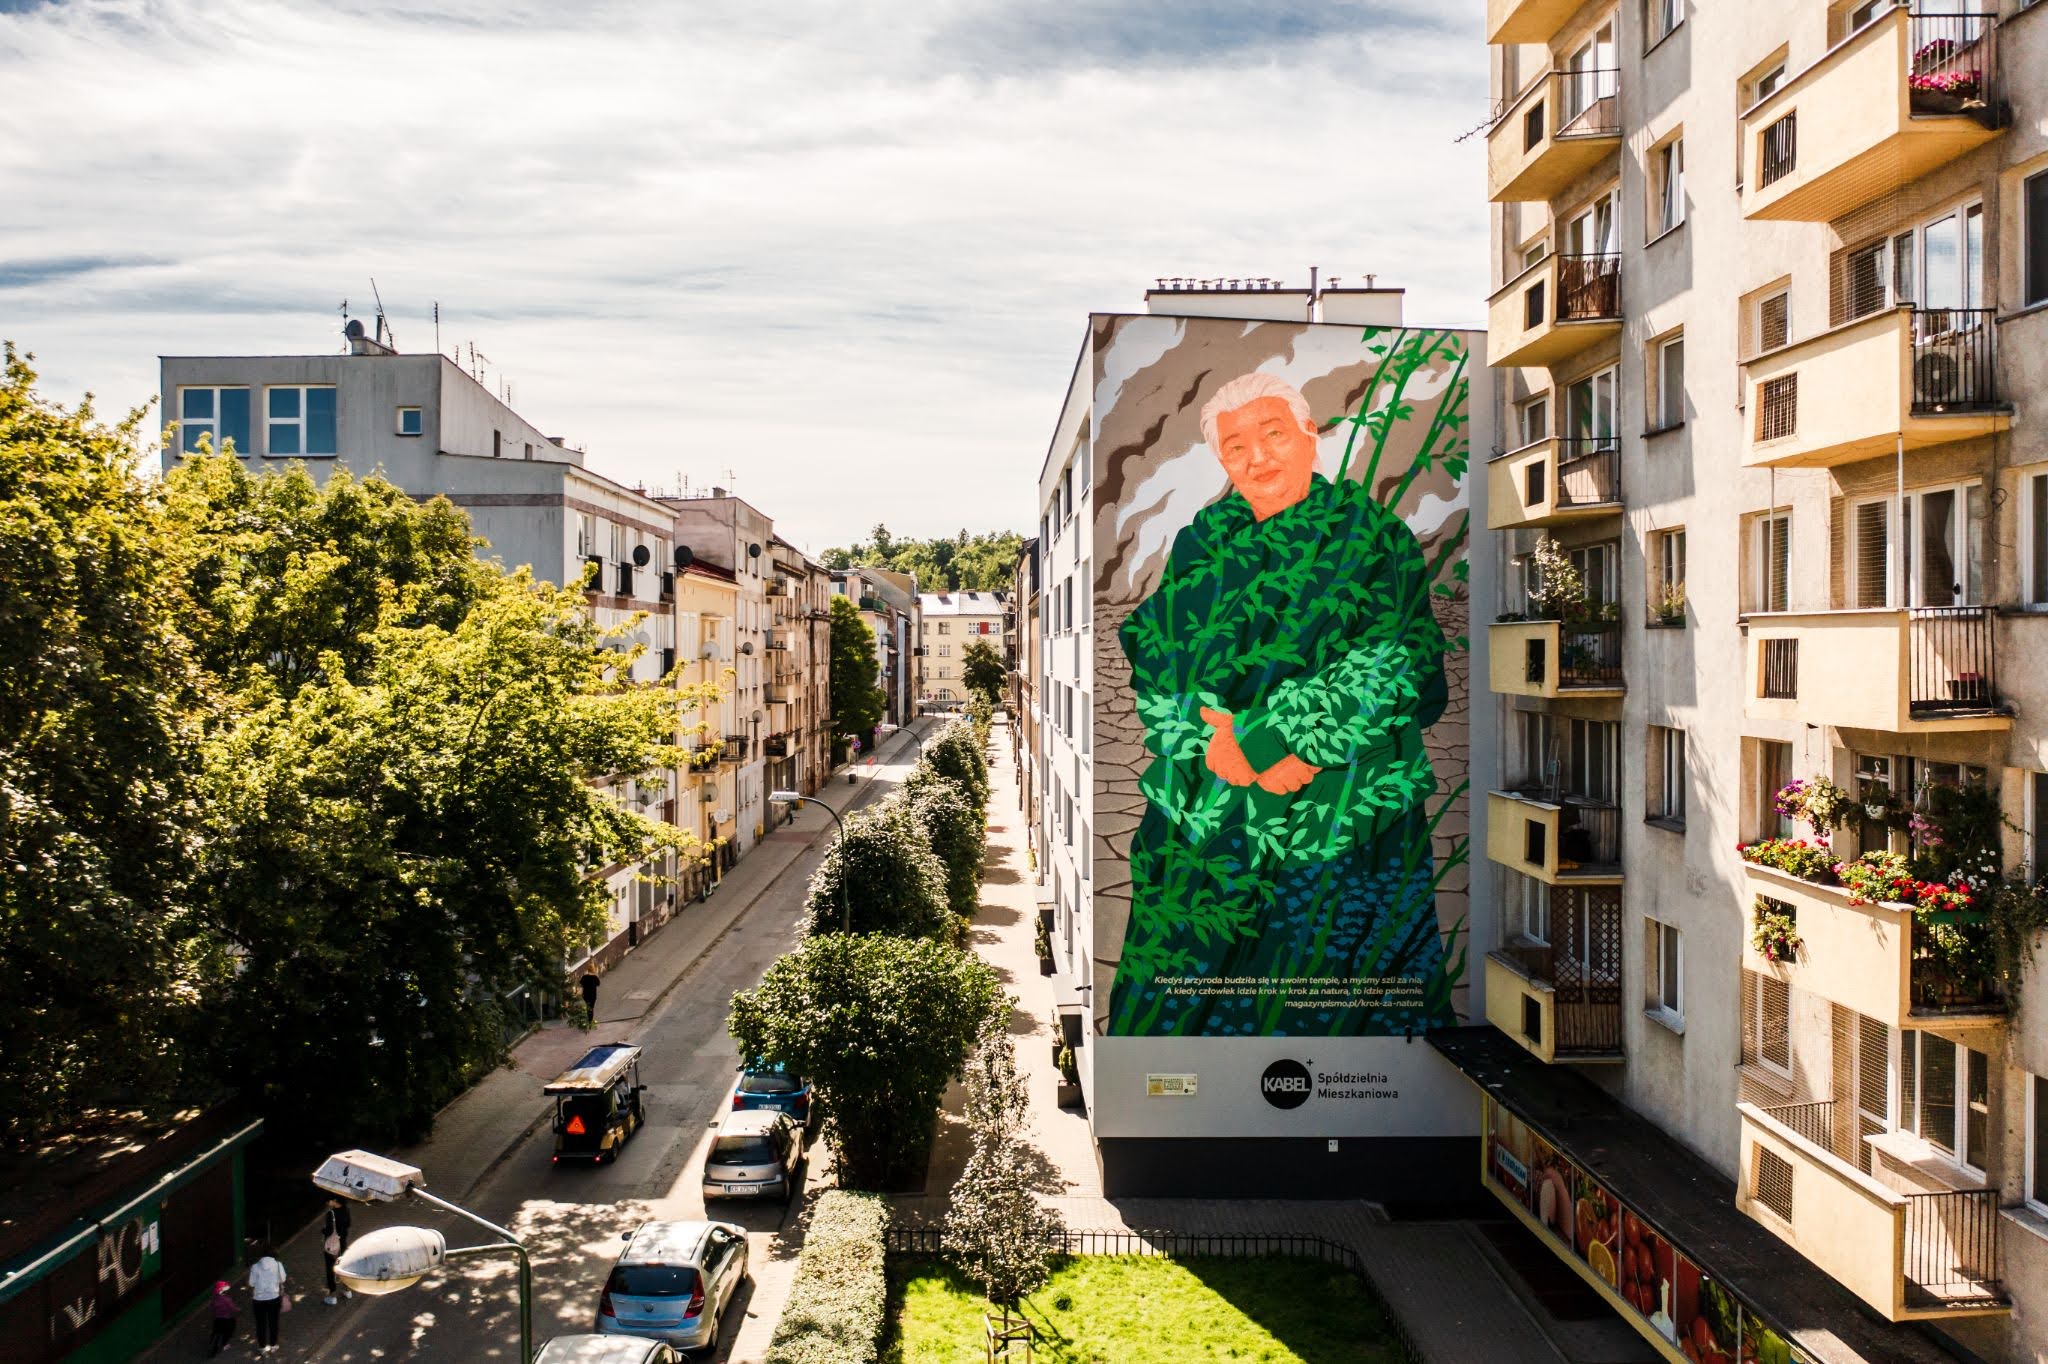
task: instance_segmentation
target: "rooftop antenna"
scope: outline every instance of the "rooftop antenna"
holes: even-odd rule
[[[433,317],[435,333],[435,348],[438,356],[440,352],[441,337],[440,330],[440,316],[438,300],[433,302]]]
[[[375,340],[395,350],[395,341],[387,321],[385,312],[375,280],[371,277],[373,296],[376,303]]]

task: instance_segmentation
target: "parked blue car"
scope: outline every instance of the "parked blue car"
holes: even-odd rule
[[[742,1065],[732,1099],[733,1110],[767,1110],[787,1113],[800,1127],[808,1127],[811,1118],[813,1093],[811,1084],[802,1077],[791,1075],[777,1065]]]

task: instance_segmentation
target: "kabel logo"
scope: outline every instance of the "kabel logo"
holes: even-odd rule
[[[1263,1073],[1260,1084],[1261,1094],[1270,1105],[1282,1109],[1292,1109],[1306,1102],[1313,1090],[1311,1073],[1303,1063],[1289,1059],[1281,1059],[1270,1064]]]

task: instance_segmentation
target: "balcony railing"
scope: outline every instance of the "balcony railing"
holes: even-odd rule
[[[1763,186],[1772,185],[1795,169],[1797,164],[1797,110],[1792,110],[1766,127],[1761,135],[1760,158],[1760,179]]]
[[[1608,320],[1620,317],[1620,257],[1618,253],[1561,255],[1558,260],[1557,320],[1562,321]]]
[[[1994,710],[1998,703],[1994,622],[1990,609],[1984,606],[1917,607],[1908,613],[1909,705],[1914,714]]]
[[[1966,1305],[1993,1305],[2005,1302],[1997,1189],[1985,1189],[1906,1194],[1904,1265],[1906,1301],[1909,1308],[1954,1308]]]
[[[748,736],[741,734],[730,734],[723,737],[723,746],[719,756],[720,761],[738,763],[746,761],[748,745]]]
[[[1549,985],[1554,993],[1553,1048],[1558,1057],[1578,1053],[1611,1054],[1621,1051],[1621,899],[1616,887],[1550,891],[1550,944],[1517,938],[1499,949],[1529,981]],[[1586,954],[1560,947],[1559,943],[1584,944]]]
[[[1552,71],[1533,82],[1498,110],[1487,134],[1490,196],[1495,202],[1548,200],[1618,150],[1620,126],[1617,71],[1611,69]]]
[[[790,581],[782,577],[770,577],[765,586],[765,595],[772,598],[787,597],[791,594]]]
[[[1918,115],[1968,113],[1982,122],[1995,122],[2003,116],[1998,65],[1998,21],[1995,13],[1950,13],[1931,6],[1913,6],[1909,22],[1907,83],[1911,110]]]
[[[1602,621],[1564,629],[1561,634],[1558,676],[1560,687],[1611,687],[1622,682],[1621,630],[1619,621]]]
[[[1915,413],[1934,413],[1995,407],[1999,405],[1995,349],[1996,309],[1914,308],[1912,314],[1912,408]]]

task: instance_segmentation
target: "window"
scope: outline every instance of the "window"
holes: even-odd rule
[[[1904,1126],[1923,1140],[1964,1165],[1979,1169],[1990,1154],[1989,1057],[1984,1053],[1918,1030],[1903,1035],[1901,1046],[1901,1085]]]
[[[1618,602],[1616,565],[1619,558],[1619,545],[1615,542],[1603,542],[1571,549],[1568,553],[1569,561],[1580,575],[1589,605]]]
[[[1523,247],[1519,255],[1521,270],[1527,270],[1542,262],[1547,257],[1549,249],[1547,239],[1540,237],[1534,241]]]
[[[2022,597],[2024,604],[2037,607],[2048,606],[2048,473],[2032,473],[2024,476],[2021,483]]]
[[[416,437],[423,434],[423,410],[417,406],[400,406],[396,408],[395,429],[396,434],[401,436]]]
[[[1561,129],[1618,94],[1618,68],[1616,60],[1613,23],[1601,25],[1593,37],[1572,53],[1566,64],[1567,79],[1564,89],[1564,117],[1560,122]]]
[[[2023,184],[2021,196],[2023,259],[2023,288],[2022,305],[2027,306],[2048,302],[2048,170],[2031,175]]]
[[[1654,533],[1651,543],[1651,559],[1655,580],[1653,585],[1652,610],[1662,625],[1683,625],[1685,618],[1686,586],[1686,532],[1683,526]]]
[[[1682,138],[1674,137],[1651,151],[1651,187],[1655,202],[1651,220],[1655,226],[1654,235],[1660,235],[1684,224],[1686,211],[1684,177],[1684,155]]]
[[[1085,450],[1077,450],[1074,462],[1079,471],[1079,490],[1085,494],[1092,485],[1092,475],[1088,455]]]
[[[1645,0],[1645,29],[1649,45],[1655,45],[1684,22],[1684,0]]]
[[[1786,345],[1789,340],[1789,292],[1780,290],[1756,300],[1755,327],[1756,354],[1767,354]]]
[[[1092,591],[1090,587],[1090,561],[1084,560],[1080,566],[1078,576],[1080,589],[1080,624],[1085,627],[1092,622]],[[989,633],[989,626],[983,625],[983,633]]]
[[[2048,1080],[2029,1074],[2025,1076],[2026,1090],[2026,1176],[2025,1199],[2035,1211],[2048,1215]]]
[[[1565,395],[1565,436],[1573,447],[1560,453],[1566,458],[1617,448],[1616,412],[1617,371],[1611,368],[1569,385]]]
[[[940,621],[937,625],[937,631],[939,635],[943,636],[950,633],[950,622],[944,621]]]
[[[1744,1062],[1756,1062],[1788,1082],[1791,1078],[1792,1032],[1789,1021],[1789,983],[1770,975],[1745,969],[1742,973],[1744,996],[1741,1010],[1744,1032],[1742,1049]]]
[[[1745,106],[1757,104],[1773,93],[1783,84],[1786,73],[1786,62],[1780,57],[1750,79],[1746,93]]]
[[[950,645],[946,644],[937,645],[937,657],[944,658],[950,657]]]
[[[267,393],[267,414],[266,453],[272,456],[331,456],[337,453],[336,412],[336,390],[331,386],[271,387]]]
[[[1061,493],[1061,503],[1063,519],[1071,519],[1074,513],[1074,469],[1070,462],[1063,474]]]
[[[250,437],[250,390],[245,387],[191,387],[180,390],[179,425],[179,451],[188,454],[198,452],[201,435],[208,437],[213,451],[219,454],[231,441],[237,455],[250,455],[254,453]]]
[[[1517,405],[1515,426],[1518,446],[1523,446],[1545,439],[1549,434],[1549,403],[1547,395],[1529,400]]]
[[[1686,810],[1686,748],[1684,731],[1672,727],[1649,726],[1650,770],[1647,817],[1652,820],[1682,828]]]
[[[1684,340],[1682,334],[1655,343],[1653,349],[1654,366],[1656,378],[1656,409],[1652,421],[1653,429],[1667,429],[1683,424],[1686,417],[1684,377]]]
[[[1890,607],[1892,600],[1891,544],[1891,499],[1879,498],[1853,504],[1850,511],[1851,553],[1851,605],[1856,608],[1877,609]]]
[[[1683,1022],[1682,967],[1682,934],[1676,927],[1653,918],[1644,919],[1646,931],[1646,1011],[1674,1022]]]
[[[1789,608],[1789,581],[1790,513],[1773,513],[1753,518],[1750,529],[1748,610],[1781,613]]]
[[[1975,603],[1981,599],[1979,534],[1982,522],[1979,491],[1974,484],[1915,490],[1907,493],[1901,521],[1907,550],[1907,606],[1930,607]]]
[[[1759,740],[1757,744],[1757,792],[1758,811],[1756,826],[1762,838],[1787,838],[1796,836],[1796,823],[1792,816],[1781,813],[1776,809],[1776,794],[1792,780],[1793,747],[1790,742]]]

